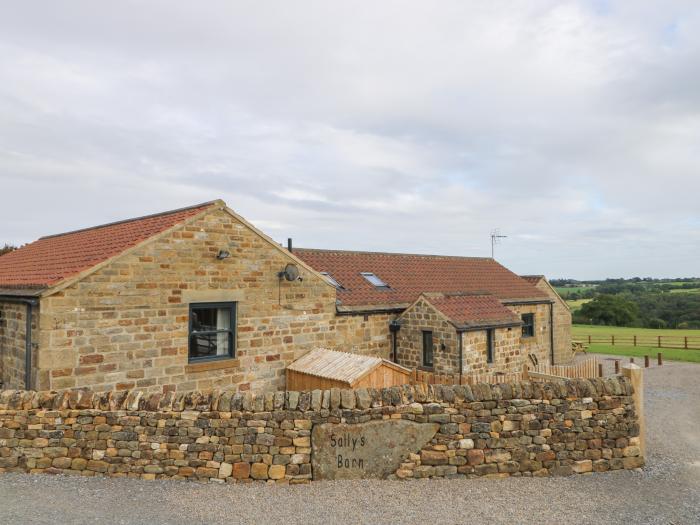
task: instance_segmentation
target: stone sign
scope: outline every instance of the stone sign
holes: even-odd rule
[[[410,453],[416,453],[433,438],[440,426],[435,423],[417,423],[405,420],[392,419],[355,424],[325,424],[315,425],[312,431],[312,466],[314,479],[343,479],[384,478],[396,471]]]

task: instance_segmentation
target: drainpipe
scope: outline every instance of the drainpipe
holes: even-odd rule
[[[31,379],[32,357],[32,315],[33,311],[32,304],[28,302],[26,305],[26,318],[25,341],[25,390],[31,390]]]
[[[394,319],[389,324],[390,331],[392,334],[392,361],[396,363],[398,358],[397,353],[397,340],[398,332],[401,326],[398,320]]]
[[[554,317],[553,313],[554,303],[550,303],[550,351],[551,355],[550,360],[551,365],[554,365],[554,354],[555,356],[554,349]]]
[[[457,332],[458,337],[459,355],[459,384],[462,385],[463,365],[463,332]]]
[[[0,297],[0,300],[24,304],[26,305],[25,345],[25,375],[24,382],[25,390],[30,390],[31,388],[32,351],[32,320],[33,306],[38,305],[38,301],[35,299],[22,298],[16,297]]]

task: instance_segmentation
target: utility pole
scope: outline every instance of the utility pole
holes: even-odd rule
[[[494,247],[496,244],[500,244],[500,239],[507,238],[507,236],[503,235],[500,234],[500,229],[496,229],[492,231],[491,236],[491,257],[493,260],[494,256]]]

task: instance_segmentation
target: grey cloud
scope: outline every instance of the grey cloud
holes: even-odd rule
[[[0,194],[0,242],[23,243],[45,234],[222,197],[235,209],[280,240],[292,235],[297,245],[474,255],[489,254],[488,233],[497,226],[510,236],[497,249],[497,257],[516,271],[556,276],[679,275],[696,273],[700,263],[697,155],[700,144],[700,6],[691,1],[536,2],[477,2],[211,2],[199,4],[164,2],[23,2],[4,9],[0,22]]]

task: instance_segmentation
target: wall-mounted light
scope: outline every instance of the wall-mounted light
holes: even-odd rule
[[[219,250],[219,251],[216,257],[219,260],[223,260],[230,257],[231,253],[225,250]]]

